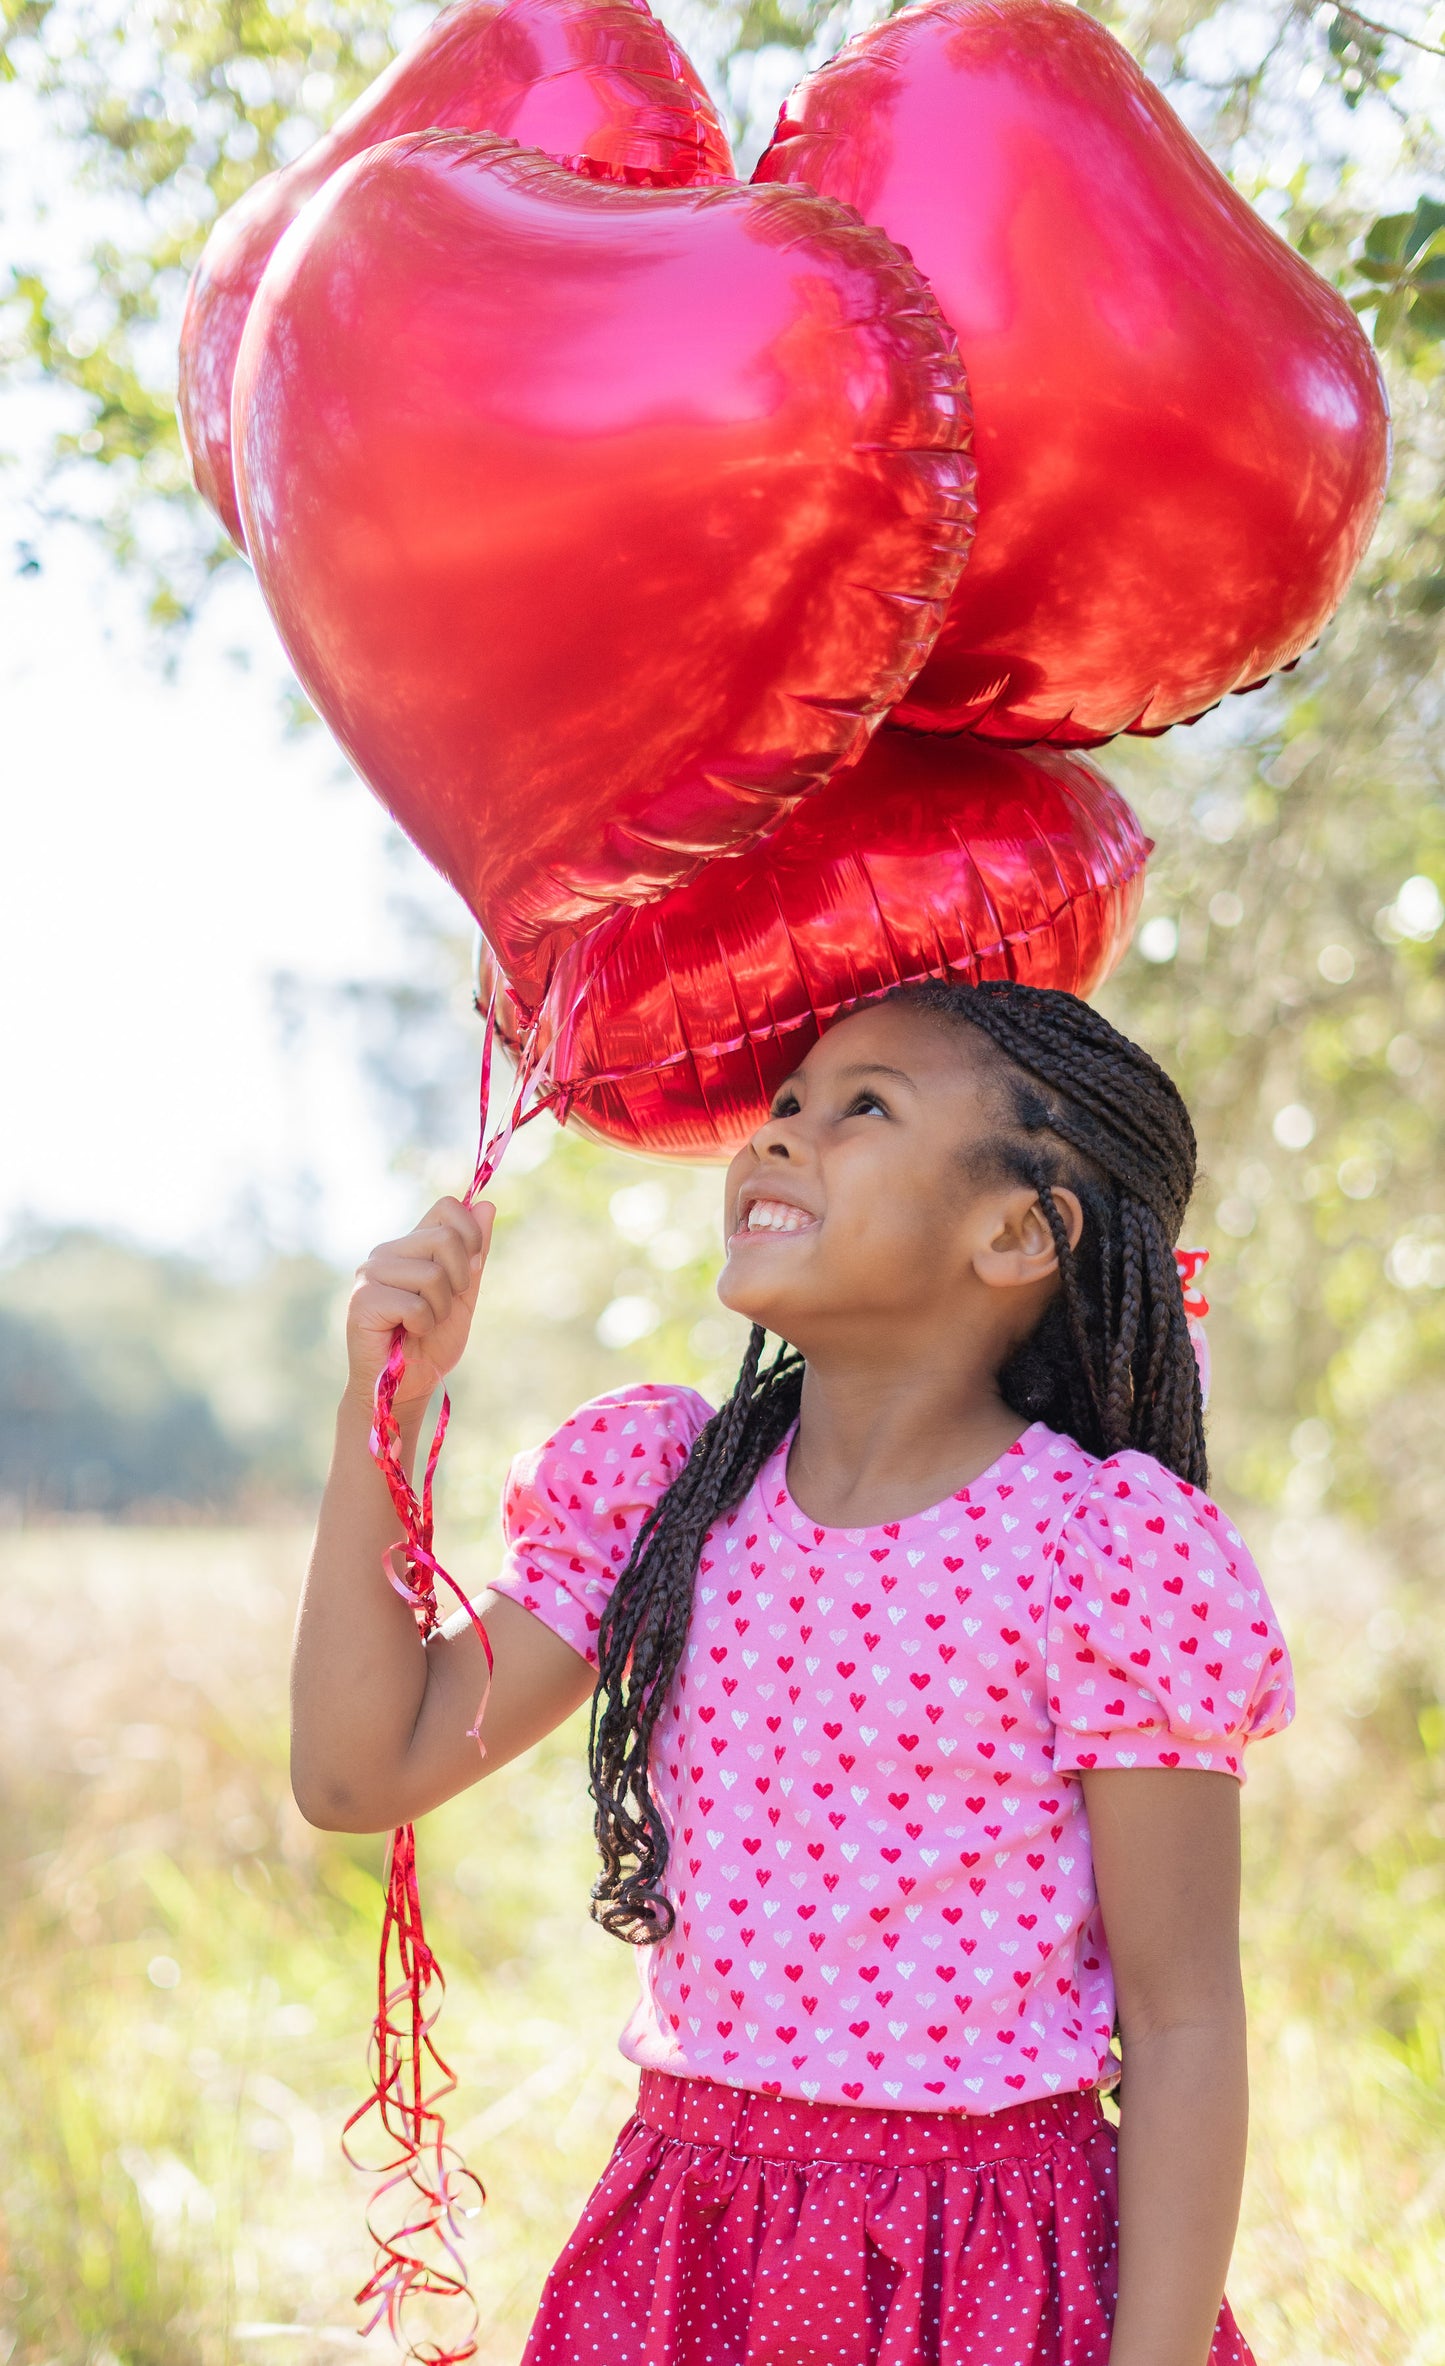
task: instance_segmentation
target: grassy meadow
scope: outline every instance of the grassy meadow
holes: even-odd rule
[[[339,2158],[338,2130],[361,2093],[379,1903],[380,1845],[315,1835],[290,1806],[284,1772],[284,1666],[304,1536],[297,1530],[58,1526],[0,1535],[0,1801],[5,1855],[0,1995],[0,2357],[9,2366],[319,2366],[342,2355],[394,2357],[385,2333],[360,2343],[350,2296],[367,2271],[363,2180]],[[1435,1707],[1445,1629],[1418,1614],[1388,1570],[1331,1522],[1284,1521],[1275,1530],[1270,1572],[1298,1657],[1305,1708],[1291,1736],[1258,1749],[1248,1796],[1247,1964],[1253,2004],[1256,2135],[1233,2297],[1264,2366],[1434,2366],[1445,2359],[1445,1847],[1445,1717]],[[461,2079],[451,2123],[490,2192],[471,2247],[485,2366],[515,2366],[542,2277],[629,2107],[629,2074],[614,2049],[634,1977],[625,1953],[586,1918],[590,1850],[578,1724],[425,1827],[423,1873],[430,1925],[451,1982],[439,2036]]]

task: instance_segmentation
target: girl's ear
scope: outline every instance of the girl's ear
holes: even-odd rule
[[[1001,1288],[1030,1286],[1049,1279],[1058,1271],[1058,1254],[1046,1213],[1036,1193],[1023,1184],[1006,1193],[989,1211],[989,1235],[986,1245],[974,1253],[973,1266],[978,1277],[989,1286]],[[1052,1186],[1050,1195],[1066,1230],[1070,1248],[1076,1248],[1083,1232],[1084,1216],[1080,1199],[1065,1186]]]

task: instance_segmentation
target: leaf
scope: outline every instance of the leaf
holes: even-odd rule
[[[1432,342],[1445,335],[1445,288],[1422,291],[1416,295],[1409,314],[1409,325],[1412,332]]]
[[[1445,203],[1422,196],[1417,202],[1404,245],[1405,259],[1412,261],[1445,230]]]
[[[1374,324],[1373,339],[1377,348],[1383,350],[1395,341],[1407,317],[1411,300],[1408,290],[1398,288],[1380,303]]]
[[[1415,213],[1402,213],[1378,218],[1370,226],[1365,237],[1361,268],[1367,262],[1397,267],[1407,259],[1407,242],[1418,215],[1418,207]]]

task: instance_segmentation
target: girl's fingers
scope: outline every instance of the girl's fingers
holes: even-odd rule
[[[470,1287],[479,1274],[490,1244],[495,1211],[490,1203],[480,1203],[472,1210],[455,1200],[442,1200],[410,1235],[379,1244],[359,1270],[363,1277],[411,1258],[443,1265],[458,1292]]]
[[[372,1282],[364,1286],[353,1301],[353,1316],[360,1328],[390,1334],[399,1326],[413,1337],[424,1337],[435,1328],[439,1319],[426,1297],[418,1292]]]
[[[468,1259],[455,1232],[440,1227],[424,1227],[395,1244],[387,1244],[373,1252],[360,1271],[361,1277],[398,1282],[403,1286],[420,1288],[425,1280],[441,1274],[454,1294],[468,1288],[474,1277]]]
[[[453,1198],[438,1202],[424,1222],[403,1239],[381,1244],[359,1269],[348,1318],[356,1334],[392,1333],[399,1325],[414,1339],[425,1338],[445,1324],[459,1306],[471,1314],[492,1233],[494,1210],[488,1202],[469,1209]]]
[[[479,1259],[484,1260],[488,1248],[494,1211],[490,1203],[481,1202],[469,1207],[453,1197],[447,1197],[437,1202],[424,1220],[422,1229],[440,1228],[455,1237],[470,1265]]]
[[[424,1256],[399,1255],[372,1258],[363,1270],[363,1288],[373,1285],[410,1293],[425,1301],[437,1323],[445,1320],[458,1294],[449,1275],[439,1261]]]
[[[422,1228],[413,1238],[413,1246],[425,1258],[431,1259],[445,1272],[454,1290],[459,1293],[467,1291],[476,1275],[470,1255],[459,1232],[450,1226],[438,1224]]]
[[[490,1246],[495,1210],[489,1203],[479,1203],[473,1210],[452,1202],[443,1204],[438,1232],[448,1246],[447,1267],[458,1291],[470,1306],[475,1305],[478,1288]]]

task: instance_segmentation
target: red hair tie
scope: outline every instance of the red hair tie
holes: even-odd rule
[[[1199,1370],[1202,1399],[1207,1407],[1210,1390],[1211,1364],[1209,1344],[1202,1324],[1209,1311],[1209,1304],[1198,1283],[1211,1253],[1206,1249],[1195,1248],[1186,1250],[1175,1249],[1174,1256],[1180,1280],[1186,1319]]]

